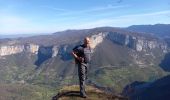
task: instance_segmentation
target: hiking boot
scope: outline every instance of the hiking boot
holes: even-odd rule
[[[79,95],[83,98],[87,98],[87,95]]]
[[[80,96],[83,98],[87,98],[87,95],[84,93],[80,93]]]

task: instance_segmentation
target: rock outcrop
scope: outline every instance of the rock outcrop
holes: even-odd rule
[[[168,51],[167,50],[167,44],[164,42],[157,40],[153,38],[149,38],[140,36],[134,36],[126,34],[119,33],[115,32],[109,32],[107,36],[107,38],[111,40],[113,42],[121,45],[126,46],[130,48],[140,52],[142,51],[146,52],[153,49],[160,49],[164,52]]]
[[[87,98],[84,98],[80,97],[79,87],[78,85],[75,85],[71,86],[66,86],[61,89],[57,95],[52,98],[52,100],[72,100],[70,99],[75,100],[128,100],[128,98],[124,97],[123,96],[109,93],[107,93],[99,89],[92,86],[86,86],[86,88]]]
[[[52,52],[52,57],[58,56],[57,55],[59,51],[59,47],[57,46],[53,46],[52,50],[53,54]]]
[[[18,53],[25,52],[23,51],[35,54],[39,53],[38,52],[39,46],[34,44],[27,44],[23,45],[4,45],[0,46],[0,56],[4,56]]]
[[[92,48],[94,48],[101,43],[102,43],[107,34],[106,33],[102,33],[101,31],[101,33],[93,35],[90,37],[92,41],[91,45],[92,43],[91,47],[92,45]]]

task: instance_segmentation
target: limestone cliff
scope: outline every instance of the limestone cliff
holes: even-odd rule
[[[25,52],[23,51],[35,54],[39,53],[38,52],[39,46],[34,44],[30,44],[18,45],[12,44],[14,45],[1,45],[0,48],[0,56],[4,56],[18,53]]]
[[[168,51],[167,50],[167,44],[165,42],[157,40],[154,38],[150,38],[139,36],[134,36],[126,34],[119,33],[115,32],[110,32],[109,34],[108,32],[107,38],[111,40],[112,42],[125,46],[140,52],[142,51],[146,52],[153,49],[160,49],[164,52]]]
[[[161,52],[167,52],[167,47],[166,43],[163,42],[153,38],[149,38],[136,35],[134,36],[132,35],[115,32],[99,32],[98,34],[94,34],[90,36],[92,40],[92,47],[95,48],[96,48],[96,46],[103,42],[104,39],[106,39],[110,40],[115,43],[130,48],[139,52],[143,52],[141,51],[147,52],[153,49],[159,49],[163,51]],[[50,52],[51,57],[54,57],[58,55],[59,52],[62,56],[64,51],[67,54],[70,47],[66,45],[63,46],[59,45],[54,45],[49,47],[47,46],[42,46],[34,44],[29,43],[23,44],[17,44],[16,41],[3,45],[5,44],[1,45],[0,46],[0,56],[4,56],[14,54],[23,52],[27,52],[35,54],[38,54],[38,52],[42,52],[40,53],[46,52],[49,54]]]
[[[57,49],[60,47],[56,46],[53,46],[52,50],[53,54],[52,52],[52,57],[58,56],[57,55],[59,50]]]
[[[92,41],[91,45],[93,49],[94,48],[101,43],[102,43],[103,39],[105,38],[107,34],[106,33],[102,33],[102,32],[98,34],[96,34],[91,36],[91,41],[92,39],[91,43]]]

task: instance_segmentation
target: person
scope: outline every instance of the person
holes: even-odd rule
[[[89,37],[86,37],[84,40],[84,44],[76,46],[75,48],[74,46],[72,53],[75,59],[75,61],[78,66],[78,72],[79,80],[80,92],[80,96],[84,98],[88,97],[87,96],[85,90],[85,81],[87,78],[87,68],[91,59],[92,47],[91,49],[90,42],[91,42]]]

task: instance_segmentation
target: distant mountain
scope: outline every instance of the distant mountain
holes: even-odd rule
[[[125,29],[136,32],[141,32],[148,33],[158,36],[160,38],[170,37],[170,24],[156,24],[154,25],[134,25],[130,26],[127,28]]]
[[[41,35],[39,34],[10,34],[12,35],[8,34],[10,35],[0,35],[0,39],[5,39],[18,38],[28,37],[37,35]]]

